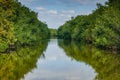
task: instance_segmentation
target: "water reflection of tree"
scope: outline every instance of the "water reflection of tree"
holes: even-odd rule
[[[32,69],[37,67],[36,64],[36,63],[38,59],[43,53],[43,50],[44,52],[46,48],[48,43],[47,42],[43,42],[41,41],[40,43],[35,46],[33,46],[21,48],[17,51],[15,52],[10,53],[12,54],[1,54],[0,57],[0,80],[20,80],[20,79],[25,77],[23,76],[32,70]]]
[[[90,45],[84,45],[84,46],[80,44],[79,44],[76,42],[68,42],[70,43],[66,45],[66,42],[64,41],[59,41],[59,46],[63,48],[66,53],[66,55],[77,61],[82,61],[90,65],[95,69],[98,74],[96,77],[96,80],[120,80],[120,54],[113,54],[109,52],[105,51],[102,51],[95,48]]]

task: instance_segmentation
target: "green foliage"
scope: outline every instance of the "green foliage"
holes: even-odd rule
[[[119,49],[120,41],[120,7],[118,2],[120,1],[118,0],[114,1],[110,0],[109,1],[108,3],[107,1],[105,5],[97,4],[98,8],[98,9],[95,10],[92,14],[86,15],[80,15],[75,18],[70,20],[71,21],[68,21],[58,29],[58,38],[69,39],[76,40],[80,42],[91,43],[98,47],[100,46],[103,47],[110,48],[114,46],[118,47]]]
[[[45,39],[49,37],[49,31],[46,24],[42,22],[37,19],[37,13],[36,13],[32,11],[28,8],[24,6],[20,5],[22,4],[18,2],[15,2],[14,7],[15,12],[14,13],[15,17],[14,15],[13,21],[15,24],[15,34],[17,38],[19,43],[22,44],[30,44],[34,42],[38,41],[42,39]]]
[[[120,13],[119,15],[120,11],[118,10],[115,9],[117,8],[110,7],[106,8],[106,9],[103,13],[102,15],[98,15],[96,20],[95,23],[93,30],[92,28],[92,33],[94,42],[96,45],[97,46],[108,46],[106,47],[110,46],[108,47],[113,46],[118,46],[120,43],[120,33],[119,35],[120,31],[120,21],[119,23],[120,19]]]
[[[0,52],[4,52],[5,51],[9,48],[10,48],[11,45],[15,45],[16,43],[20,43],[21,45],[26,44],[34,44],[34,42],[37,42],[43,39],[45,39],[49,38],[49,29],[48,29],[46,24],[38,20],[37,15],[38,14],[33,11],[32,11],[28,8],[24,6],[19,2],[16,0],[0,0]]]
[[[52,38],[56,38],[57,36],[57,30],[55,29],[51,29],[53,28],[49,29],[50,33],[50,37]]]
[[[10,21],[10,18],[13,17],[13,8],[12,10],[13,6],[12,7],[13,3],[13,0],[6,0],[8,1],[4,0],[0,0],[0,52],[5,50],[5,49],[9,47],[9,45],[13,45],[16,41],[18,39],[15,38],[14,31],[13,23]]]
[[[71,20],[66,22],[66,23],[59,28],[57,34],[58,32],[58,38],[69,39],[73,38],[72,37],[71,33],[72,35],[72,30],[73,30],[76,23],[74,20],[74,18],[71,18]]]

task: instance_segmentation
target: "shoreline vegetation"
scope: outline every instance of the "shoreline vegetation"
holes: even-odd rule
[[[116,50],[120,50],[120,4],[119,6],[120,0],[109,0],[109,1],[104,4],[106,5],[99,4],[98,2],[97,7],[98,7],[97,9],[93,11],[94,12],[88,15],[79,15],[76,17],[74,18],[73,16],[71,19],[61,26],[59,28],[57,34],[58,32],[58,37],[59,39],[72,40],[78,41],[80,43],[86,43],[94,45],[96,47],[103,49],[109,49]]]
[[[16,46],[20,45],[18,46],[33,45],[35,43],[40,41],[44,39],[48,39],[50,34],[49,30],[46,23],[44,23],[39,20],[38,21],[37,15],[39,15],[35,12],[26,7],[19,2],[17,1],[19,0],[0,0],[0,52],[10,52],[8,51],[16,48]]]

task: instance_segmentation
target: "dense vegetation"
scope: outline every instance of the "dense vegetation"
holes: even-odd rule
[[[55,29],[50,28],[49,30],[50,32],[50,37],[52,38],[56,38],[57,36],[57,30]]]
[[[8,49],[8,45],[10,44],[14,44],[15,43],[17,39],[15,37],[14,32],[13,21],[12,23],[11,19],[13,16],[12,12],[13,14],[13,8],[12,10],[13,4],[13,0],[6,0],[8,1],[4,0],[0,0],[0,51],[4,51],[7,47]]]
[[[70,39],[75,40],[80,42],[91,43],[97,47],[101,47],[112,48],[116,49],[117,47],[119,50],[120,40],[120,4],[119,6],[120,0],[109,0],[109,1],[104,4],[106,5],[97,4],[98,8],[94,11],[93,12],[92,14],[86,15],[80,15],[75,18],[71,18],[71,20],[66,22],[64,25],[60,26],[60,28],[58,30],[58,38],[66,39]]]
[[[36,13],[33,11],[32,11],[28,8],[24,6],[19,2],[16,0],[0,0],[0,52],[2,52],[14,45],[19,43],[21,45],[29,45],[39,41],[42,39],[45,39],[49,37],[49,29],[48,29],[46,24],[42,22],[37,19],[37,13]]]
[[[120,54],[112,54],[117,52],[114,51],[110,52],[111,51],[107,52],[109,51],[98,50],[100,49],[94,47],[90,45],[82,45],[77,43],[73,41],[69,42],[71,41],[65,41],[59,40],[59,46],[64,49],[65,52],[67,56],[71,57],[71,60],[75,60],[79,62],[85,62],[86,64],[87,66],[87,64],[93,67],[94,68],[96,73],[97,73],[96,77],[97,78],[93,80],[119,80],[120,78]]]

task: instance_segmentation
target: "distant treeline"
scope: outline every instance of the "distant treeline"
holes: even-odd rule
[[[50,33],[50,38],[57,38],[57,29],[53,29],[51,28],[49,29]]]
[[[96,46],[97,47],[112,48],[116,49],[117,47],[119,50],[120,46],[120,7],[119,3],[120,5],[120,0],[109,0],[109,1],[104,4],[106,5],[98,4],[97,5],[97,9],[92,12],[94,13],[87,15],[80,15],[75,18],[72,17],[70,21],[68,21],[58,29],[58,38],[67,39],[75,40],[79,42],[91,43],[92,44]]]
[[[17,1],[19,0],[0,0],[0,52],[4,52],[4,51],[12,46],[16,45],[14,44],[26,45],[30,45],[41,40],[42,39],[47,39],[49,37],[49,33],[50,33],[48,28],[46,24],[38,20],[37,15],[37,13],[31,10],[23,5],[19,2]]]

